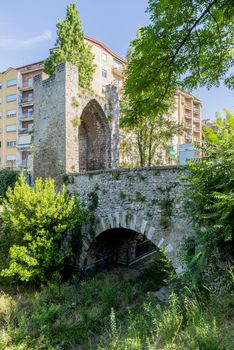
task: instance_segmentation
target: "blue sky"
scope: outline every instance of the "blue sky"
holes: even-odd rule
[[[42,60],[48,56],[49,49],[53,46],[56,39],[56,25],[58,18],[64,18],[66,5],[72,1],[64,0],[42,0],[38,1],[26,0],[14,0],[2,1],[1,6],[0,35],[0,71],[6,70],[9,66],[16,67],[26,64]],[[80,0],[76,1],[77,5],[83,25],[83,29],[86,34],[103,42],[119,55],[124,57],[129,46],[130,40],[134,38],[137,28],[149,23],[149,18],[145,12],[148,0]],[[203,116],[213,118],[216,112],[222,112],[225,107],[234,113],[234,93],[223,87],[219,88],[214,88],[209,91],[205,89],[199,89],[193,93],[203,101]]]

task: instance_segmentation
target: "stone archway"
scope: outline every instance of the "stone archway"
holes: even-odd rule
[[[131,214],[132,213],[122,212],[116,212],[112,215],[108,215],[105,217],[96,217],[95,233],[95,237],[91,237],[89,234],[89,227],[83,227],[83,235],[84,239],[83,244],[83,251],[80,258],[80,266],[83,266],[84,262],[87,261],[88,252],[94,241],[102,234],[107,231],[111,232],[112,230],[121,229],[130,231],[134,231],[136,234],[144,236],[146,240],[151,241],[155,245],[158,250],[161,249],[166,253],[167,257],[171,263],[176,272],[180,272],[183,271],[183,268],[178,260],[177,252],[175,247],[165,238],[163,233],[159,234],[155,234],[155,227],[151,226],[150,222],[149,222],[144,219]]]
[[[81,123],[79,127],[79,171],[85,171],[105,169],[110,168],[111,164],[111,153],[110,130],[104,111],[96,99],[92,99],[86,106],[83,110],[81,117]]]
[[[124,228],[111,228],[99,234],[91,243],[86,253],[86,257],[84,265],[93,267],[97,262],[102,265],[104,261],[109,263],[108,264],[120,265],[129,267],[139,261],[146,258],[159,251],[158,247],[144,235],[136,231]]]

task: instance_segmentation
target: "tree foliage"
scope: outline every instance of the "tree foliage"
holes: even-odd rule
[[[127,77],[125,85],[125,93],[129,99],[132,122],[143,114],[149,117],[153,114],[160,115],[168,111],[169,106],[173,103],[173,99],[177,86],[190,90],[199,86],[211,87],[216,86],[223,80],[228,87],[234,87],[234,76],[231,69],[234,64],[233,44],[234,40],[234,5],[233,0],[195,0],[191,1],[171,0],[149,0],[148,11],[150,15],[151,24],[140,29],[137,39],[132,42],[127,71]]]
[[[171,142],[173,135],[180,132],[180,127],[173,121],[168,118],[163,116],[152,118],[148,121],[147,118],[140,118],[133,125],[126,123],[127,112],[120,120],[120,124],[123,128],[121,143],[121,150],[122,154],[127,153],[128,158],[132,158],[130,162],[133,166],[149,167],[153,165],[160,165],[163,161],[164,157],[169,160],[175,158],[171,153]],[[128,141],[130,137],[131,141]]]
[[[84,39],[84,35],[82,31],[82,27],[75,2],[67,6],[66,20],[59,20],[57,24],[57,40],[55,44],[55,48],[51,50],[50,55],[45,61],[44,66],[44,70],[47,74],[52,75],[54,74],[56,66],[60,63],[66,61],[70,62],[78,67],[79,71],[79,83],[82,88],[90,89],[90,85],[92,80],[95,69],[93,62],[93,56],[89,44],[85,43]]]
[[[1,198],[5,197],[6,192],[9,186],[14,187],[19,175],[19,172],[14,170],[10,170],[4,169],[0,171],[0,201],[1,199]]]
[[[233,259],[234,255],[233,251],[234,245],[234,116],[228,112],[225,119],[218,117],[214,125],[214,129],[209,127],[205,127],[204,134],[206,143],[203,151],[205,156],[200,160],[189,163],[189,174],[186,178],[189,184],[187,191],[188,203],[188,210],[192,215],[196,234],[195,238],[187,242],[187,259],[190,270],[199,278],[206,267],[211,263],[215,256],[224,260]]]
[[[32,282],[36,283],[43,282],[53,277],[58,276],[63,265],[64,260],[68,252],[66,249],[61,249],[62,240],[64,239],[68,230],[78,225],[85,219],[86,213],[81,202],[77,200],[73,197],[69,197],[64,186],[61,193],[55,193],[55,187],[53,179],[42,180],[37,178],[33,189],[27,184],[22,174],[14,188],[8,189],[6,198],[3,203],[3,231],[0,236],[1,275],[6,277],[9,276],[25,282]]]

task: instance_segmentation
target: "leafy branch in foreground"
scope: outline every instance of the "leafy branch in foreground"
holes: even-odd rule
[[[148,11],[150,15],[151,24],[140,29],[137,38],[132,42],[126,74],[125,93],[129,100],[131,108],[136,118],[144,112],[144,116],[159,115],[166,113],[172,104],[177,87],[181,87],[190,90],[201,86],[210,87],[219,85],[222,80],[230,88],[234,88],[234,76],[232,70],[234,63],[233,43],[234,39],[234,4],[232,0],[200,0],[190,1],[168,0],[149,0]]]
[[[233,249],[234,247],[234,117],[226,110],[226,119],[218,117],[214,125],[214,129],[206,126],[204,130],[205,144],[203,151],[206,156],[200,160],[189,163],[189,172],[186,178],[189,184],[186,195],[188,200],[188,211],[192,213],[196,236],[187,242],[187,247],[186,258],[190,270],[199,280],[207,266],[216,260],[226,261],[234,259]]]

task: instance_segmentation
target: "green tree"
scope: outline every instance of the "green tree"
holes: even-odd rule
[[[59,20],[57,24],[57,40],[55,44],[55,48],[51,50],[50,55],[45,61],[44,66],[44,70],[48,75],[53,75],[55,71],[55,67],[62,62],[67,61],[77,66],[79,70],[79,82],[80,86],[86,89],[90,89],[90,85],[92,80],[95,69],[95,65],[93,63],[93,56],[91,52],[90,44],[85,43],[84,39],[84,35],[82,31],[82,27],[75,2],[67,6],[66,20]]]
[[[4,169],[0,171],[0,202],[2,198],[5,197],[6,193],[7,190],[9,186],[14,187],[19,175],[19,172],[14,170],[10,170]]]
[[[6,199],[3,202],[3,231],[0,236],[1,276],[15,277],[21,281],[38,283],[43,282],[53,277],[58,276],[63,266],[64,260],[69,251],[65,248],[61,249],[62,242],[65,237],[68,230],[82,224],[86,217],[86,213],[81,202],[73,197],[69,197],[64,186],[61,193],[56,193],[55,188],[54,181],[51,179],[42,180],[37,178],[33,189],[27,184],[22,174],[14,188],[8,188]]]
[[[163,162],[163,158],[173,159],[173,155],[170,154],[170,147],[172,143],[172,138],[176,133],[180,133],[180,127],[172,120],[163,116],[157,116],[149,120],[149,118],[138,117],[137,121],[128,124],[127,116],[127,112],[121,117],[120,124],[123,128],[121,143],[121,149],[123,153],[125,152],[128,156],[132,158],[131,164],[134,166],[149,167],[153,165],[159,165]],[[129,137],[131,141],[129,144]]]
[[[199,86],[211,87],[219,85],[222,80],[229,87],[234,87],[234,76],[231,70],[234,64],[233,44],[234,40],[234,0],[195,0],[191,1],[171,0],[149,0],[148,11],[150,15],[151,24],[140,29],[137,38],[132,42],[130,57],[126,73],[125,94],[128,98],[133,121],[143,114],[148,118],[152,115],[161,115],[167,112],[169,107],[173,104],[173,100],[177,87],[181,87],[190,90]]]
[[[233,251],[234,245],[234,116],[227,111],[226,119],[218,117],[214,125],[214,129],[206,126],[204,130],[205,144],[203,151],[205,156],[200,161],[194,161],[189,163],[189,172],[186,178],[188,185],[186,193],[188,200],[188,211],[192,215],[196,236],[188,241],[186,245],[186,258],[189,268],[189,273],[199,281],[205,268],[218,256],[221,260],[225,261],[234,259],[234,255]]]

